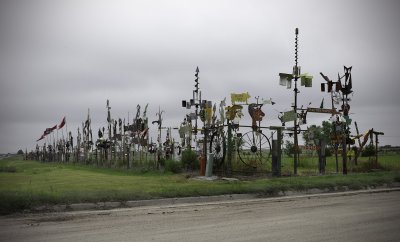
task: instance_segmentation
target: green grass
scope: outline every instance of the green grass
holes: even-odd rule
[[[318,163],[318,157],[315,153],[314,156],[300,155],[298,169],[298,175],[314,175],[319,174]],[[400,155],[380,155],[378,159],[379,163],[377,169],[385,171],[400,171]],[[371,169],[371,162],[373,162],[375,158],[373,157],[359,157],[357,167],[352,161],[348,161],[347,166],[349,172],[369,172]],[[282,174],[293,174],[293,158],[288,156],[284,155],[282,159]],[[326,165],[325,170],[326,174],[331,174],[336,173],[336,160],[334,155],[326,158]],[[338,163],[339,173],[342,173],[343,164],[341,155],[339,153],[338,159]]]
[[[380,185],[385,183],[390,184],[395,181],[400,182],[400,172],[382,172],[342,175],[332,175],[304,177],[304,176],[280,178],[267,178],[249,181],[243,181],[232,183],[222,181],[214,182],[199,181],[187,178],[187,174],[180,174],[164,173],[156,171],[150,171],[97,168],[89,166],[53,163],[42,163],[34,161],[24,161],[18,156],[0,161],[0,213],[7,213],[20,211],[44,204],[65,204],[86,202],[121,201],[173,197],[218,195],[222,194],[243,193],[273,194],[283,190],[302,190],[312,188],[328,189],[332,190],[337,187],[347,186],[354,189],[358,189],[363,187]],[[308,165],[304,165],[301,169],[306,169]]]

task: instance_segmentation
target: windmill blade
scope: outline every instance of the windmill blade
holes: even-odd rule
[[[330,82],[329,78],[326,76],[321,72],[320,71],[320,75],[326,80],[324,81]]]

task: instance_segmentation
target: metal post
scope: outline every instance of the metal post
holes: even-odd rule
[[[228,139],[227,156],[226,173],[226,174],[229,178],[232,174],[232,158],[233,146],[232,133],[232,129],[231,124],[229,120],[227,120],[227,127],[228,125],[227,133]]]
[[[346,175],[347,173],[347,148],[346,141],[347,135],[346,133],[347,125],[348,124],[344,123],[343,131],[342,144],[342,150],[343,168],[343,174]],[[346,98],[343,97],[343,107],[345,107],[345,99],[346,99],[347,99],[347,95],[346,94]]]
[[[384,135],[384,133],[382,132],[373,131],[373,134],[375,134],[375,153],[376,157],[375,162],[376,168],[378,168],[378,146],[379,142],[378,137],[380,135]]]
[[[295,118],[294,121],[294,174],[297,175],[298,157],[298,143],[297,124],[297,96],[298,90],[297,86],[298,74],[298,34],[299,32],[297,27],[295,30],[295,36],[296,34],[295,41],[295,72],[294,79],[295,85],[294,92],[295,96],[294,105]]]
[[[335,151],[336,173],[340,172],[339,171],[338,158],[338,146],[335,141],[335,148],[334,146]],[[332,112],[335,109],[334,104],[333,91],[331,91],[331,96]],[[336,141],[337,134],[336,130],[336,126],[334,126],[334,135]],[[332,116],[333,118],[333,113]]]
[[[375,157],[376,155],[375,162],[375,167],[378,168],[378,133],[375,133],[375,147],[376,145],[375,150]]]
[[[212,176],[213,164],[214,159],[214,155],[213,153],[209,153],[207,157],[206,168],[205,175],[206,177],[210,177]]]
[[[207,144],[208,140],[207,138],[208,134],[208,127],[207,129],[206,124],[204,124],[203,129],[204,134],[203,145],[203,156],[205,160],[206,158],[206,164],[208,164],[207,148]]]

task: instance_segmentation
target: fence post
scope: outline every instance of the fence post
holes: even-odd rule
[[[210,154],[209,152],[207,156],[206,169],[205,176],[207,177],[211,177],[212,175],[213,167],[214,155],[211,151]]]
[[[270,127],[271,130],[277,130],[277,140],[272,140],[272,168],[273,176],[281,177],[281,163],[282,151],[281,147],[282,145],[282,141],[283,137],[282,136],[282,131],[283,127]]]

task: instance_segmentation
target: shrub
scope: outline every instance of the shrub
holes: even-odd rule
[[[364,157],[374,156],[375,154],[375,148],[373,144],[369,144],[371,145],[366,146],[364,150],[362,152],[361,156]]]
[[[180,162],[173,160],[169,159],[165,161],[165,171],[168,171],[174,173],[178,173],[182,172],[182,166]]]
[[[166,160],[164,158],[160,158],[158,161],[158,163],[161,167],[165,167],[166,163]]]
[[[199,162],[197,154],[192,150],[189,149],[182,152],[181,161],[183,167],[190,170],[195,170],[199,169]]]
[[[328,148],[328,146],[325,150],[325,156],[328,157],[332,156],[334,152],[333,153],[333,148]]]
[[[286,140],[285,145],[284,152],[288,157],[292,157],[292,156],[294,153],[294,146],[293,142]]]
[[[3,166],[5,167],[0,167],[0,172],[2,172],[15,173],[16,171],[16,167],[10,166]]]

